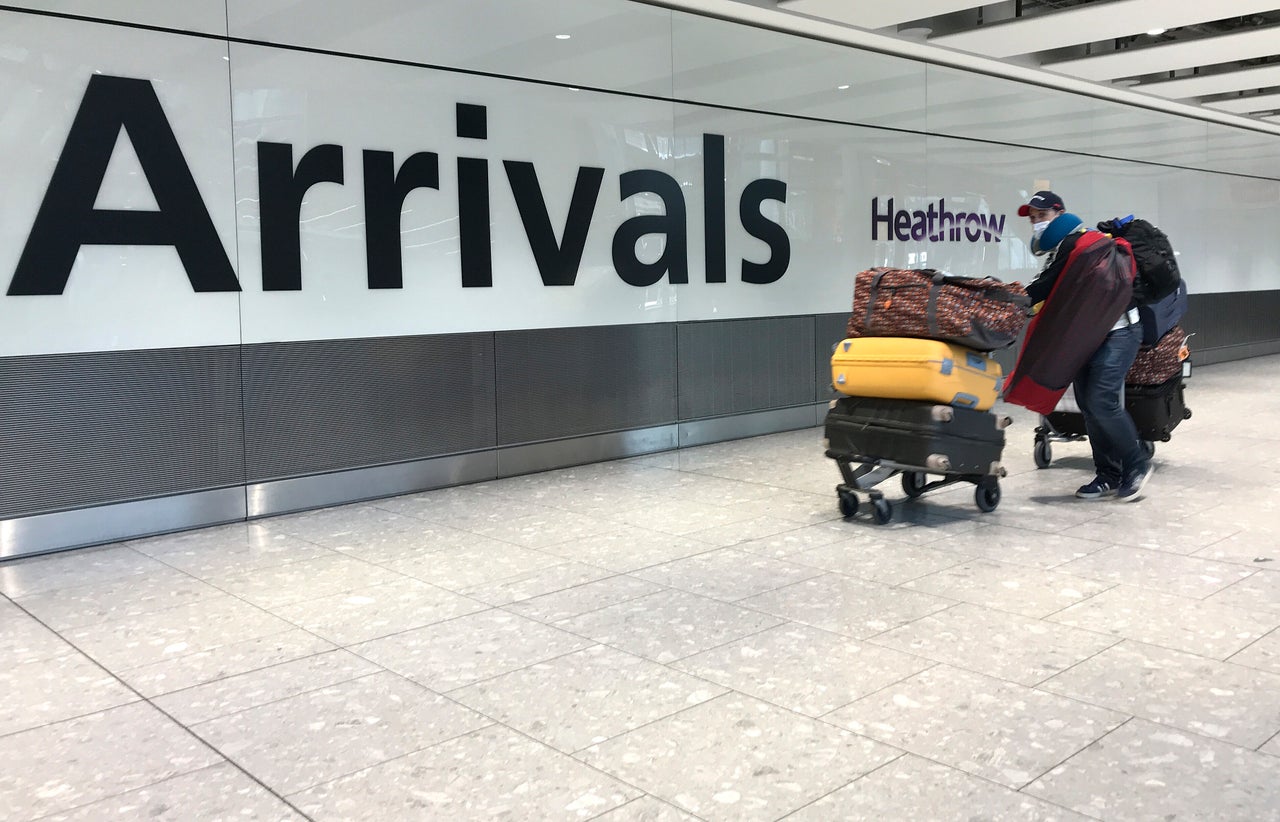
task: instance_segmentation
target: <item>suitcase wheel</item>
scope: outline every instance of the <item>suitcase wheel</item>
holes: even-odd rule
[[[884,525],[891,521],[893,512],[891,503],[882,497],[872,500],[873,510],[873,518],[879,524]]]
[[[1192,418],[1192,413],[1191,409],[1184,409],[1183,416],[1183,420]]]
[[[847,518],[855,515],[858,509],[858,501],[855,495],[846,491],[839,491],[838,498],[839,509],[842,515]]]
[[[1043,469],[1049,467],[1052,459],[1052,450],[1050,442],[1046,439],[1038,439],[1034,443],[1033,457],[1035,464],[1038,469]]]
[[[1001,491],[998,482],[984,483],[977,484],[975,491],[975,502],[978,508],[983,512],[993,512],[997,507],[1001,498]]]

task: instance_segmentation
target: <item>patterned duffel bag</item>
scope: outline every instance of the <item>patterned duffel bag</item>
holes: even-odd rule
[[[847,337],[918,337],[949,341],[979,351],[991,351],[1013,345],[1026,324],[1030,299],[1019,283],[1005,283],[990,277],[977,278],[948,275],[938,271],[873,268],[858,274],[855,283],[853,309],[847,327]]]
[[[1140,348],[1138,353],[1126,377],[1125,384],[1150,386],[1162,384],[1180,374],[1182,370],[1182,363],[1190,355],[1187,344],[1188,334],[1175,324],[1154,346]]]

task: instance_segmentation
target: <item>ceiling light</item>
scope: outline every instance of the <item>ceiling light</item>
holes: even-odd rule
[[[1157,28],[1146,31],[1146,34],[1150,36],[1157,36],[1166,32],[1168,30],[1164,28]]]
[[[571,38],[571,34],[558,34],[554,37],[559,40],[566,40]]]
[[[846,90],[850,88],[850,84],[845,84],[838,86],[838,90]]]
[[[925,26],[913,26],[915,27],[902,28],[897,32],[900,37],[911,39],[924,39],[928,37],[932,34],[932,28]]]

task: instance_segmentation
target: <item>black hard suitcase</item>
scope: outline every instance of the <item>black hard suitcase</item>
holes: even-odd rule
[[[1137,428],[1140,438],[1147,441],[1169,441],[1171,433],[1181,421],[1192,416],[1186,406],[1183,393],[1184,385],[1182,374],[1161,384],[1152,386],[1129,385],[1125,390],[1125,405]]]
[[[829,451],[853,457],[863,462],[880,460],[942,474],[990,475],[999,473],[1005,436],[1000,417],[993,413],[918,401],[855,397],[844,397],[836,401],[826,416],[825,431]]]

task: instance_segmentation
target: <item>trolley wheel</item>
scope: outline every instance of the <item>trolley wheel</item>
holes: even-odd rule
[[[1038,439],[1035,443],[1033,453],[1033,458],[1037,468],[1042,469],[1049,467],[1052,459],[1052,450],[1050,442],[1046,439]]]
[[[873,501],[873,517],[876,522],[881,525],[886,524],[891,521],[893,512],[891,503],[887,499],[880,498]]]
[[[992,512],[998,507],[1001,497],[1001,491],[998,482],[978,484],[975,489],[975,502],[978,508],[983,512]]]
[[[1184,409],[1183,414],[1183,420],[1192,418],[1192,409]]]
[[[858,509],[858,501],[855,495],[846,491],[839,491],[838,498],[839,509],[843,517],[851,517],[855,515]]]
[[[1149,459],[1153,457],[1155,452],[1156,447],[1154,441],[1143,439],[1141,443],[1142,450],[1145,456]]]
[[[902,485],[904,493],[910,498],[914,499],[920,496],[924,491],[924,487],[927,483],[927,475],[923,472],[906,471],[902,475]]]

